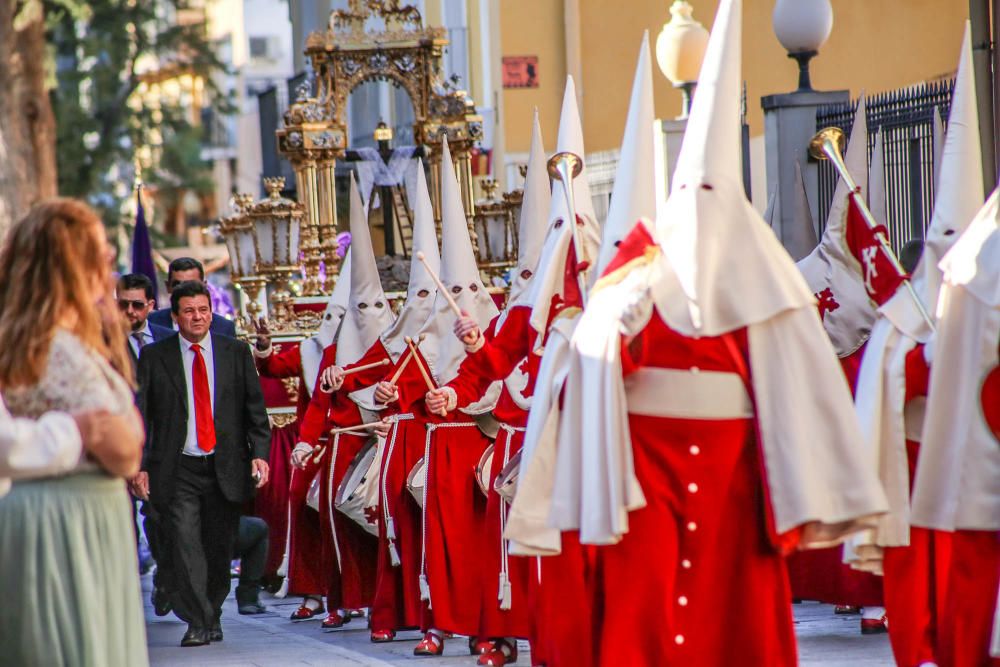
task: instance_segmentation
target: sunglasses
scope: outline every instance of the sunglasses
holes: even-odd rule
[[[121,311],[127,311],[130,307],[135,310],[141,310],[147,307],[147,301],[141,300],[135,300],[117,299],[117,305]]]

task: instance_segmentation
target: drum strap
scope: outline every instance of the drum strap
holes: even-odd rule
[[[508,510],[507,503],[500,500],[500,549],[501,553],[498,594],[499,608],[505,611],[511,609],[512,600],[511,595],[512,590],[509,576],[508,541],[503,538]],[[498,426],[504,434],[503,456],[501,470],[507,465],[510,459],[510,448],[511,442],[516,432],[523,432],[527,429],[520,427],[514,427],[501,422]],[[492,487],[492,478],[490,486]]]
[[[340,433],[336,433],[333,437],[331,458],[329,462],[327,502],[328,516],[331,529],[332,539],[336,557],[338,571],[342,570],[341,561],[341,556],[336,528],[333,500],[335,493],[333,482],[334,472],[336,465],[340,439],[341,437]]]
[[[395,543],[396,537],[395,524],[390,505],[390,496],[387,491],[387,477],[399,432],[399,422],[415,419],[411,412],[392,416],[388,418],[392,425],[385,456],[381,471],[381,480],[380,488],[389,554],[392,567],[398,567],[401,562]]]

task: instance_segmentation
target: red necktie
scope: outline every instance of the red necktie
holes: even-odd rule
[[[197,440],[199,448],[206,452],[210,452],[215,448],[216,438],[211,403],[211,396],[208,382],[207,367],[199,345],[195,344],[190,347],[195,355],[192,371],[193,390]]]

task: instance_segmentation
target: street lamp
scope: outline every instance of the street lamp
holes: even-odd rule
[[[675,87],[682,91],[682,113],[677,120],[687,119],[690,109],[691,97],[698,78],[709,37],[708,31],[697,21],[692,18],[693,6],[685,0],[675,0],[670,8],[671,20],[664,25],[656,40],[656,57],[659,68]]]
[[[833,12],[829,0],[777,0],[772,15],[772,25],[778,40],[788,52],[788,57],[795,59],[799,66],[799,74],[798,91],[812,91],[809,70],[809,60],[818,54],[818,49],[828,40],[833,24]]]

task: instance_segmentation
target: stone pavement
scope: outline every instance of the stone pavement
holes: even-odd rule
[[[371,644],[364,619],[355,619],[343,628],[329,632],[320,631],[318,621],[293,623],[287,618],[300,602],[298,598],[275,599],[266,594],[261,596],[270,613],[254,616],[238,616],[232,594],[225,604],[222,622],[225,637],[223,642],[203,647],[182,648],[178,645],[187,626],[171,614],[160,619],[154,615],[149,600],[151,577],[147,575],[142,578],[150,661],[153,666],[192,665],[220,667],[321,666],[340,667],[406,665],[417,667],[474,666],[476,661],[468,654],[466,639],[458,638],[447,641],[444,656],[439,658],[416,658],[411,652],[420,636],[415,632],[401,632],[396,641],[386,644]],[[860,636],[858,616],[834,616],[831,606],[812,603],[794,605],[800,665],[834,667],[890,667],[893,663],[887,635]],[[521,658],[515,665],[530,665],[526,643],[521,642]]]

